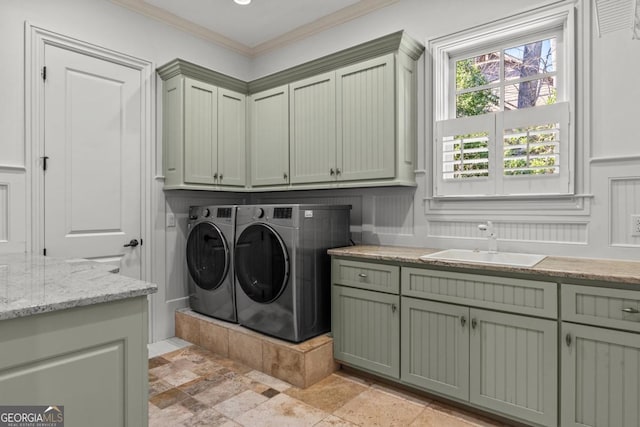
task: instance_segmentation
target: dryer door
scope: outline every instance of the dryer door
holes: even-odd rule
[[[275,230],[267,225],[258,223],[251,225],[244,230],[237,239],[235,251],[235,269],[238,282],[245,294],[254,301],[262,303],[268,303],[276,299],[286,287],[289,276],[289,259],[287,250],[282,240]]]
[[[230,256],[228,244],[224,236],[218,227],[214,224],[207,222],[202,222],[195,225],[190,232],[187,241],[187,262],[188,270],[193,280],[198,287],[207,290],[212,290],[218,288],[223,282],[226,276],[230,266]]]

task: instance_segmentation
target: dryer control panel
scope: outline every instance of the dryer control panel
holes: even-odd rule
[[[275,207],[273,213],[273,218],[276,219],[288,219],[292,218],[292,208],[290,207]]]

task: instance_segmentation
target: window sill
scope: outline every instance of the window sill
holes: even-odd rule
[[[516,195],[463,195],[441,196],[437,196],[425,197],[424,200],[429,201],[479,201],[502,200],[558,200],[581,199],[593,198],[594,194],[518,194]]]

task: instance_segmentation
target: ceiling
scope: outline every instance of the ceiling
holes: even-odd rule
[[[254,0],[247,6],[239,6],[232,0],[111,0],[117,4],[147,15],[248,56],[255,56],[307,37],[399,1],[400,0]]]

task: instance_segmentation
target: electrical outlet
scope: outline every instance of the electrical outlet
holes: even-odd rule
[[[167,227],[175,227],[176,225],[176,223],[175,214],[171,213],[167,213],[167,219],[166,224],[167,222]]]
[[[631,215],[631,236],[636,237],[640,237],[640,214],[635,214],[637,215]]]

